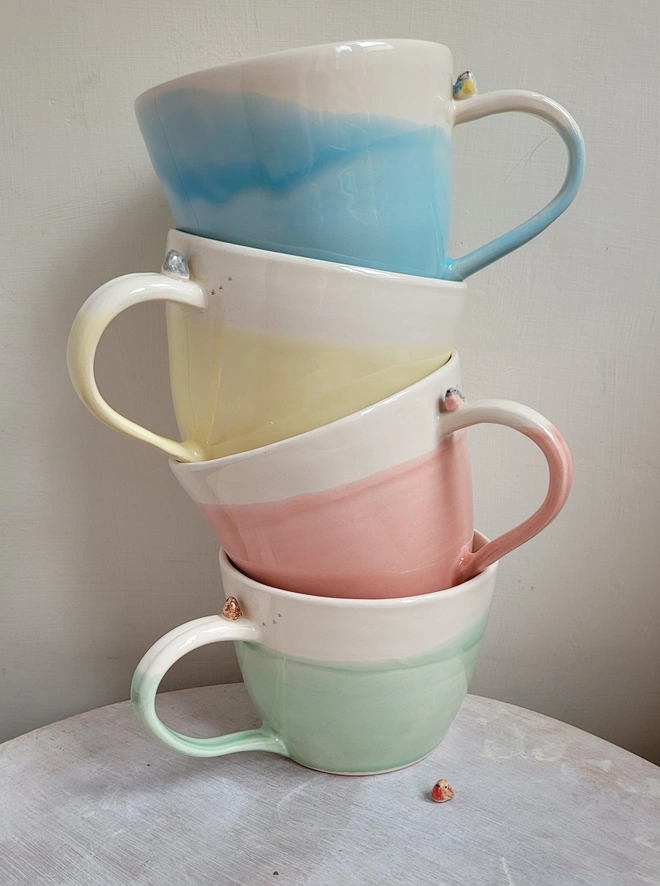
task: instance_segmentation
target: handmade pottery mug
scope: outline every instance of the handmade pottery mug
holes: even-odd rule
[[[223,587],[228,599],[221,614],[198,619],[172,630],[148,651],[136,668],[131,691],[132,706],[148,731],[170,748],[191,756],[210,757],[241,751],[269,751],[286,756],[307,767],[342,774],[369,774],[402,768],[424,758],[441,742],[465,698],[486,625],[495,584],[497,564],[457,587],[421,597],[378,601],[344,600],[292,593],[257,583],[239,572],[222,551],[220,557]],[[246,688],[264,725],[260,728],[214,738],[192,738],[173,731],[159,720],[155,707],[156,692],[164,675],[179,658],[202,645],[233,640]],[[487,543],[485,537],[475,534],[475,550]]]
[[[561,434],[540,413],[507,400],[483,400],[464,404],[456,390],[461,385],[458,354],[454,353],[448,363],[416,384],[350,416],[295,437],[258,449],[203,463],[170,463],[175,476],[204,514],[231,560],[251,578],[286,590],[331,597],[382,598],[421,595],[452,586],[468,579],[542,530],[561,510],[569,493],[572,476],[571,456]],[[483,422],[511,426],[532,440],[542,451],[550,468],[547,498],[533,516],[472,554],[471,545],[474,530],[471,473],[464,429]]]
[[[465,301],[466,284],[400,275],[252,249],[171,231],[164,274],[128,274],[102,286],[84,304],[73,323],[68,348],[69,372],[79,396],[96,416],[115,429],[151,444],[181,461],[209,459],[259,447],[334,421],[378,401],[428,375],[449,359]],[[166,300],[172,398],[183,443],[163,438],[122,417],[101,398],[94,376],[94,358],[100,337],[111,320],[129,306],[157,299]]]
[[[147,91],[136,100],[136,115],[153,164],[165,191],[178,229],[252,247],[415,275],[460,281],[536,237],[568,207],[578,191],[585,162],[582,136],[573,118],[553,100],[533,92],[510,90],[476,95],[473,78],[462,76],[453,87],[453,62],[450,50],[441,44],[416,40],[395,39],[346,42],[302,48],[239,62],[178,78]],[[568,171],[560,191],[544,209],[511,231],[459,259],[449,258],[451,179],[451,137],[453,126],[507,111],[520,111],[546,120],[559,134],[568,148]]]

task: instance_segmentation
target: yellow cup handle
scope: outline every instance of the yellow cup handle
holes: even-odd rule
[[[82,401],[95,416],[110,427],[159,449],[178,461],[189,462],[201,461],[205,457],[191,444],[178,442],[159,435],[120,415],[102,397],[97,386],[94,371],[95,356],[100,339],[106,328],[116,316],[129,307],[148,301],[165,300],[199,310],[207,308],[207,296],[199,284],[191,280],[187,263],[182,254],[171,249],[167,256],[161,273],[131,274],[120,277],[103,285],[88,298],[76,316],[70,332],[67,349],[67,366],[74,388]]]

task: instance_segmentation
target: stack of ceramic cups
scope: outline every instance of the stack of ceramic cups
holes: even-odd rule
[[[391,770],[417,761],[439,744],[464,698],[488,616],[498,559],[542,530],[560,512],[571,486],[571,459],[562,437],[545,418],[528,408],[505,400],[463,401],[459,358],[453,347],[466,296],[465,278],[536,236],[568,206],[579,187],[585,154],[578,127],[558,104],[533,92],[509,91],[478,95],[471,74],[455,78],[448,48],[424,41],[376,40],[301,49],[205,71],[154,88],[137,100],[137,116],[154,166],[165,190],[178,228],[170,232],[162,273],[128,275],[105,285],[89,298],[74,322],[69,344],[69,369],[80,398],[102,421],[169,454],[174,474],[206,517],[221,544],[220,565],[226,602],[220,613],[177,628],[155,645],[140,663],[133,684],[133,702],[148,730],[172,747],[189,755],[212,756],[242,750],[270,750],[317,769],[354,774]],[[544,119],[559,132],[568,148],[568,170],[563,186],[547,207],[516,229],[459,259],[448,258],[452,126],[504,111],[523,111]],[[100,396],[93,374],[95,349],[108,322],[130,305],[159,298],[166,302],[172,395],[182,442],[165,439],[117,414]],[[168,729],[155,715],[157,685],[173,662],[195,647],[224,640],[235,641],[243,678],[264,725],[260,729],[214,739],[191,739]],[[492,542],[473,529],[471,476],[465,428],[483,422],[512,426],[540,446],[549,467],[548,494],[536,514]]]

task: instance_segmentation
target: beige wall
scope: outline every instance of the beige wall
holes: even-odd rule
[[[454,52],[457,70],[474,69],[482,90],[517,86],[544,92],[568,106],[583,128],[590,157],[583,191],[569,213],[537,241],[471,280],[470,309],[460,343],[468,395],[513,397],[540,409],[564,430],[574,453],[576,476],[573,498],[554,526],[502,563],[498,594],[473,689],[566,720],[640,753],[660,757],[660,602],[660,541],[658,236],[659,232],[657,39],[660,17],[657,0],[629,0],[623,12],[606,0],[502,1],[474,0],[286,3],[275,0],[93,0],[5,0],[0,42],[2,236],[0,242],[2,430],[2,583],[0,603],[0,739],[89,708],[127,697],[132,669],[151,642],[179,622],[216,610],[220,599],[214,538],[168,472],[166,458],[103,427],[86,412],[71,390],[63,358],[68,330],[76,310],[92,290],[116,274],[159,268],[170,217],[133,117],[132,100],[144,89],[173,76],[253,54],[339,38],[409,36],[448,42]],[[551,196],[563,174],[563,146],[541,122],[507,115],[465,127],[455,134],[454,252],[463,252],[521,220]],[[102,344],[98,373],[109,401],[155,429],[175,433],[168,393],[162,305],[136,309],[118,320]],[[545,480],[538,452],[509,432],[485,429],[472,433],[478,526],[491,535],[509,526],[539,503]],[[230,649],[197,652],[171,676],[170,687],[238,678]]]

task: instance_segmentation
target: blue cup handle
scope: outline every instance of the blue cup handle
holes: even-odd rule
[[[568,150],[568,167],[562,187],[551,201],[541,210],[529,219],[513,229],[460,258],[446,260],[443,276],[446,280],[461,281],[530,241],[544,230],[564,212],[576,196],[582,179],[585,161],[585,150],[583,138],[579,128],[569,113],[552,99],[536,93],[519,90],[502,90],[481,95],[474,93],[465,99],[454,101],[454,126],[496,114],[512,111],[530,114],[547,122],[559,133]]]

